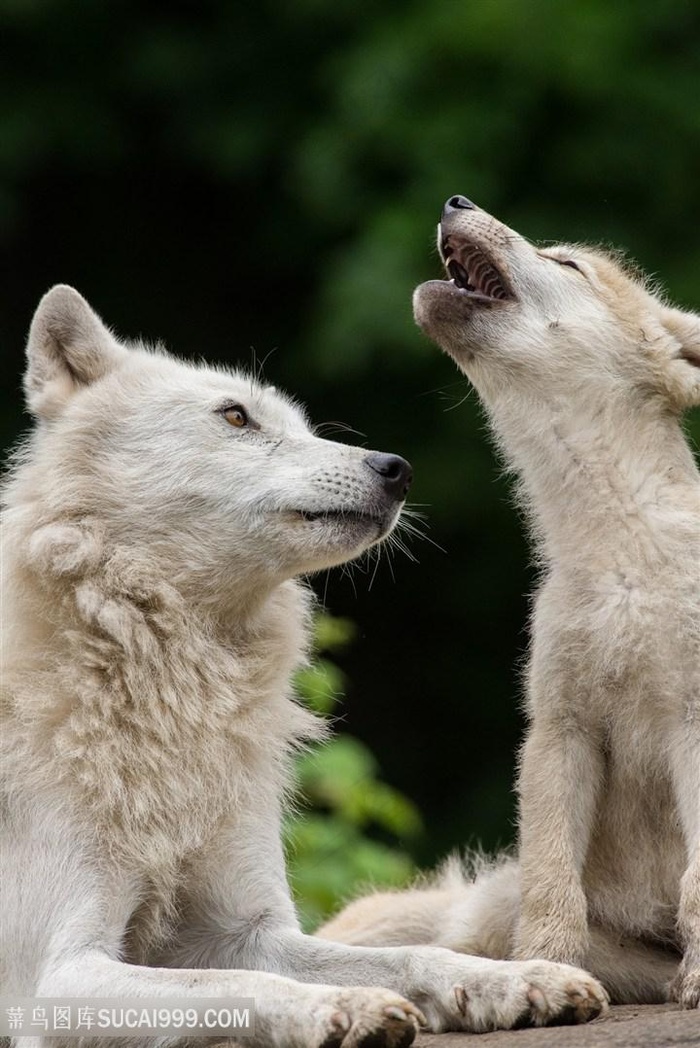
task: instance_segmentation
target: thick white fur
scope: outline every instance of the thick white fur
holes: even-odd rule
[[[533,612],[527,699],[529,726],[520,761],[520,860],[479,876],[468,887],[453,875],[412,896],[376,897],[355,903],[320,934],[350,942],[432,942],[494,957],[543,957],[589,966],[618,1001],[662,1000],[683,952],[671,994],[687,1008],[700,1005],[700,476],[681,426],[681,413],[700,402],[700,317],[670,307],[608,253],[567,245],[540,250],[481,210],[461,207],[444,216],[438,240],[452,258],[475,262],[474,247],[497,267],[513,298],[482,305],[449,282],[435,280],[418,288],[414,300],[417,321],[455,360],[480,393],[504,457],[520,479],[522,499],[532,521],[542,576]]]
[[[47,996],[253,996],[257,1005],[256,1045],[407,1045],[421,1013],[406,998],[419,1002],[432,1028],[484,1029],[529,1020],[539,1024],[567,1014],[586,1019],[606,1005],[602,988],[582,971],[546,962],[492,962],[428,948],[365,949],[321,942],[300,933],[286,881],[279,827],[291,751],[323,728],[290,694],[289,676],[306,654],[309,592],[293,577],[355,557],[393,528],[403,497],[370,462],[368,451],[316,438],[299,409],[284,396],[235,372],[183,363],[163,353],[120,344],[76,291],[57,286],[40,303],[29,334],[26,392],[38,426],[16,457],[5,488],[3,612],[6,621],[0,742],[3,780],[0,797],[3,911],[0,941],[0,994]]]

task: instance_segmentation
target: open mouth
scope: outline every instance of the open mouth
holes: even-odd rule
[[[442,237],[440,247],[443,263],[450,278],[450,283],[462,293],[479,302],[486,303],[502,302],[513,300],[514,296],[502,271],[496,266],[491,258],[476,244],[448,234]]]

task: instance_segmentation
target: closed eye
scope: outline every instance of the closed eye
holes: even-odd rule
[[[567,266],[572,268],[578,271],[578,272],[582,272],[580,266],[574,261],[570,259],[560,259],[553,256],[549,256],[554,261],[563,266]]]
[[[547,261],[555,262],[557,264],[561,266],[567,266],[575,270],[585,276],[584,272],[579,264],[571,258],[559,257],[555,254],[542,253],[538,252],[539,256]]]

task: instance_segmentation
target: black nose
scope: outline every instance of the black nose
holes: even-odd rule
[[[400,456],[376,452],[372,452],[364,460],[369,467],[383,478],[383,483],[386,493],[397,500],[402,500],[406,497],[413,478],[411,464]]]
[[[443,218],[455,210],[468,209],[477,209],[476,205],[465,197],[460,195],[456,195],[449,198],[446,202],[443,208],[442,215]]]

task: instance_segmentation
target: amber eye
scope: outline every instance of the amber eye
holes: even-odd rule
[[[248,417],[242,406],[238,405],[233,405],[222,410],[222,414],[229,424],[237,428],[241,428],[248,425]]]

